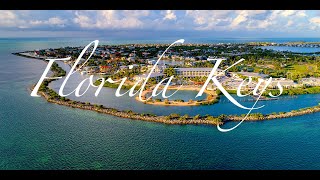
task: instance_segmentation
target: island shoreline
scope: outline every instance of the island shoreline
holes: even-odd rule
[[[203,116],[199,115],[197,119],[195,119],[196,116],[191,117],[187,116],[188,117],[178,115],[178,117],[170,115],[164,116],[158,116],[150,114],[141,113],[136,113],[130,110],[126,111],[122,111],[117,109],[105,107],[103,105],[91,104],[86,104],[82,102],[70,100],[61,100],[62,98],[58,95],[55,97],[51,96],[48,92],[52,91],[56,94],[58,94],[48,87],[50,82],[57,79],[50,79],[45,87],[47,89],[44,91],[40,91],[38,92],[47,102],[79,109],[94,111],[100,113],[111,115],[123,118],[153,122],[168,124],[174,124],[181,125],[190,124],[201,125],[199,124],[208,125],[221,125],[227,122],[232,121],[242,121],[243,116],[235,115],[223,115],[223,114],[218,117],[208,116]],[[247,117],[245,121],[256,121],[278,119],[283,118],[287,118],[296,116],[300,116],[313,113],[320,112],[320,105],[310,107],[302,108],[297,110],[293,110],[290,112],[285,112],[274,114],[268,114],[264,115],[260,113],[251,114]],[[28,58],[39,59],[47,63],[44,58],[39,58],[30,56],[24,56],[19,53],[14,53],[12,54]],[[54,75],[61,72],[56,70],[52,70]],[[34,85],[29,89],[33,90]],[[64,71],[59,65],[58,67]]]

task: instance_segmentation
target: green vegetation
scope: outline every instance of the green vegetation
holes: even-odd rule
[[[316,87],[305,87],[297,88],[283,89],[283,91],[281,95],[293,95],[310,94],[315,94],[320,93],[320,87],[318,86],[314,86]],[[274,96],[275,96],[279,94],[280,93],[279,89],[268,89],[261,95],[264,96],[268,96],[270,91]],[[236,94],[237,92],[237,90],[228,90],[226,91],[230,94]],[[242,94],[244,94],[248,93],[248,91],[242,91]],[[217,92],[220,94],[222,93],[218,90]]]
[[[252,117],[256,119],[263,119],[264,117],[264,115],[260,113],[253,113],[248,115],[250,116],[248,117]]]
[[[171,120],[180,118],[180,115],[176,113],[173,113],[167,116],[166,117],[167,120]]]
[[[294,95],[309,94],[313,94],[320,93],[320,87],[307,87],[303,88],[295,88],[287,89],[283,89],[282,95]],[[269,90],[264,92],[263,95],[263,96],[267,96],[270,91],[273,95],[277,95],[279,94],[279,90],[277,89],[275,90]]]
[[[303,64],[299,64],[289,65],[285,67],[285,70],[287,70],[288,78],[292,79],[293,80],[297,80],[301,78],[310,77],[319,77],[320,75],[320,71],[317,64],[309,63],[305,63]]]
[[[56,62],[54,62],[51,67],[51,72],[52,70],[55,74],[54,75],[58,77],[61,77],[66,75],[66,71],[61,68]]]
[[[225,90],[230,94],[237,94],[237,90]],[[242,91],[242,93],[245,93],[245,91]],[[220,93],[221,95],[221,92]]]
[[[66,102],[71,100],[64,97],[61,97],[59,94],[52,90],[53,89],[48,88],[49,83],[55,80],[56,79],[47,79],[43,81],[39,88],[39,92],[46,92],[49,96],[50,98],[48,99],[53,99],[60,100]],[[52,65],[50,70],[53,72],[53,77],[62,77],[66,75],[66,71],[61,68],[55,61]]]
[[[211,105],[219,102],[219,100],[217,99],[213,99],[215,100],[205,101],[201,100],[197,101],[200,102],[201,105]]]
[[[193,119],[194,120],[198,120],[202,117],[200,116],[202,115],[198,114],[194,116]]]
[[[166,104],[170,104],[170,103],[168,99],[164,99],[164,103]]]
[[[174,102],[184,102],[184,100],[182,99],[178,99],[174,100]]]
[[[170,67],[168,69],[167,67],[164,71],[164,74],[168,77],[175,76],[176,74],[175,70],[173,69],[175,68]]]
[[[189,115],[185,114],[184,116],[180,116],[179,119],[180,121],[184,121],[189,119],[190,118]]]
[[[223,121],[218,117],[214,117],[209,115],[209,116],[206,117],[206,120],[216,122],[214,123],[219,124]]]
[[[197,76],[195,77],[191,77],[190,80],[194,82],[198,82],[203,83],[208,79],[206,78],[208,77],[204,76],[199,77],[201,76]]]

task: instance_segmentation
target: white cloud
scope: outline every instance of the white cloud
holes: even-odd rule
[[[303,17],[307,16],[305,12],[305,10],[281,10],[283,11],[279,11],[281,15],[286,17],[293,16]]]
[[[24,22],[20,20],[14,11],[2,10],[0,10],[0,27],[19,27],[23,22],[24,24]]]
[[[294,22],[291,20],[289,20],[287,24],[284,26],[288,27],[292,25],[293,25]]]
[[[149,11],[128,11],[130,10],[124,11],[108,10],[105,10],[101,11],[97,11],[92,14],[93,13],[89,13],[82,11],[77,11],[75,14],[76,17],[73,19],[74,23],[78,24],[80,27],[87,28],[111,29],[126,29],[139,28],[143,27],[144,23],[144,22],[139,18],[144,17],[149,15]]]
[[[306,10],[301,10],[297,12],[297,16],[303,17],[307,17],[307,15],[305,11]]]
[[[232,15],[234,11],[230,10],[220,10],[216,11],[208,10],[187,10],[186,12],[186,16],[191,18],[195,24],[197,26],[193,29],[200,30],[209,30],[214,29],[219,30],[227,28],[225,26],[221,26],[221,24],[228,24],[230,23],[232,19],[230,16],[231,15]]]
[[[315,24],[320,25],[320,17],[314,17],[309,20],[310,22]]]
[[[253,21],[258,22],[259,26],[261,26],[265,27],[266,23],[259,22],[257,19],[261,18],[265,18],[265,13],[266,15],[268,11],[264,10],[247,10],[233,11],[227,10],[221,11],[223,10],[219,10],[217,11],[186,11],[186,16],[191,17],[196,26],[195,29],[202,30],[230,30],[234,29],[245,28],[249,24],[253,24]]]
[[[48,24],[59,25],[64,25],[67,21],[68,20],[64,20],[58,17],[51,17],[53,18],[49,18],[48,22],[50,23]]]
[[[231,25],[230,23],[231,28],[235,28],[236,27],[241,23],[247,21],[249,14],[250,16],[250,11],[242,10],[244,11],[239,11],[238,16],[237,16],[232,20]]]
[[[64,20],[58,17],[51,17],[53,18],[49,18],[48,20],[34,20],[30,21],[30,24],[33,26],[39,26],[46,25],[55,26],[64,27],[67,22],[67,20]]]
[[[291,10],[273,10],[275,11],[260,12],[260,16],[262,14],[263,16],[258,19],[252,18],[251,19],[249,15],[248,18],[246,25],[241,28],[245,28],[249,30],[260,29],[272,31],[286,31],[293,27],[298,23],[295,22],[300,22],[306,19],[306,12],[301,10],[297,11]],[[257,14],[256,12],[254,16],[258,15]]]
[[[255,31],[284,32],[300,32],[304,33],[305,30],[320,30],[320,11],[288,10],[207,10],[193,10],[189,11],[177,10],[154,11],[126,10],[114,10],[98,11],[96,10],[86,11],[8,11],[0,10],[0,30],[13,30],[25,28],[33,30],[60,30],[63,28],[70,30],[91,30],[98,29],[107,31],[110,30],[125,30],[129,29],[148,30],[168,30],[170,31],[179,30],[198,31],[196,30],[225,31]]]
[[[167,20],[176,20],[177,18],[174,12],[175,11],[169,10],[168,9],[165,13],[165,17],[162,19]]]
[[[35,18],[31,15],[32,11],[6,11],[0,10],[0,28],[17,28],[21,29],[30,28],[37,26],[49,26],[47,25],[54,26],[58,26],[63,27],[67,22],[67,20],[64,20],[58,17],[53,17],[49,18],[46,20],[41,20],[33,19],[31,18]]]
[[[295,12],[294,10],[285,10],[283,11],[282,11],[281,15],[286,16],[286,17],[289,16],[293,15]]]
[[[247,17],[241,14],[240,14],[235,18],[234,18],[230,26],[232,27],[236,27],[237,26],[241,23],[247,20]]]
[[[314,30],[315,30],[320,27],[320,17],[312,17],[314,18],[310,18],[309,21],[310,26],[309,29]]]
[[[77,16],[73,19],[74,23],[79,24],[79,26],[85,28],[89,28],[91,25],[89,16],[83,15],[82,16],[79,12],[75,12],[75,16]]]
[[[129,16],[138,18],[144,16],[148,16],[150,13],[150,11],[146,10],[126,10],[122,11],[122,12],[124,16]],[[117,12],[119,12],[118,10]]]
[[[240,10],[238,11],[186,11],[186,17],[191,18],[189,19],[184,18],[189,21],[193,22],[191,28],[195,30],[201,30],[236,31],[254,31],[258,32],[259,31],[277,33],[286,32],[294,32],[292,33],[302,32],[309,29],[315,25],[309,24],[309,16],[314,16],[314,11],[296,10]],[[320,25],[319,28],[320,31]]]

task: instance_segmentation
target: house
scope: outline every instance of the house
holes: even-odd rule
[[[147,57],[151,54],[148,52],[142,52],[142,56],[145,57]]]
[[[130,70],[131,69],[138,69],[139,67],[139,65],[135,64],[130,65],[128,66]]]
[[[188,56],[184,58],[185,60],[194,61],[196,60],[196,58],[192,56]]]
[[[238,74],[236,73],[243,75],[244,76],[251,77],[255,77],[263,79],[268,77],[269,75],[259,73],[249,72],[239,72],[235,73],[231,73],[234,74]]]
[[[159,82],[163,79],[164,75],[163,73],[151,73],[149,78],[153,78],[157,81],[155,82]],[[134,78],[135,81],[144,80],[142,81],[146,80],[146,79],[148,75],[149,74],[144,74],[140,75],[136,75]]]
[[[34,51],[34,55],[35,57],[39,57],[40,56],[40,52],[38,51]]]
[[[135,62],[136,60],[136,56],[131,56],[127,58],[127,61],[131,62]]]
[[[148,65],[147,67],[149,71],[150,70],[154,67],[153,73],[154,72],[159,73],[163,73],[164,71],[167,67],[166,65],[162,64],[160,65],[155,65],[157,66],[152,65]]]
[[[209,76],[209,75],[213,68],[174,68],[176,74],[185,77],[194,77]],[[218,68],[214,75],[219,76],[225,76],[225,72],[222,70]]]
[[[120,66],[119,69],[122,70],[127,70],[128,68],[128,66]]]
[[[154,65],[155,64],[157,60],[153,59],[148,59],[147,62],[147,64]]]
[[[320,86],[320,78],[311,77],[309,78],[302,78],[299,82],[300,84],[308,86]]]
[[[228,60],[225,58],[219,58],[213,57],[209,57],[208,56],[207,61],[211,62],[215,62],[219,60],[223,61],[224,60]]]
[[[284,78],[274,78],[276,79],[272,79],[272,81],[269,86],[275,89],[279,88],[278,87],[277,85],[278,83],[284,88],[289,88],[296,87],[299,85],[292,80]]]
[[[99,69],[101,73],[110,73],[112,69],[112,66],[99,66]]]

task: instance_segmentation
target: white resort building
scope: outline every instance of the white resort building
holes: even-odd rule
[[[192,77],[205,76],[209,76],[209,75],[213,68],[174,68],[177,75],[185,77]],[[214,75],[219,76],[225,76],[225,74],[222,70],[218,68]]]
[[[207,61],[210,61],[215,62],[219,60],[223,61],[224,60],[228,60],[225,58],[220,58],[214,57],[211,57],[207,58]]]
[[[150,76],[149,78],[155,78],[156,82],[159,82],[163,79],[164,75],[163,73],[159,73],[153,72]],[[134,76],[134,80],[137,81],[142,79],[143,81],[147,78],[148,74],[140,74],[142,75],[138,75]]]

